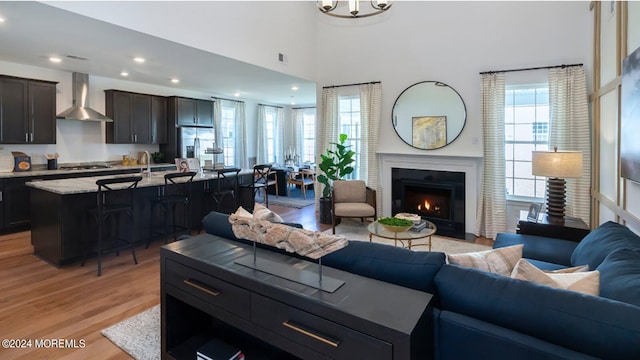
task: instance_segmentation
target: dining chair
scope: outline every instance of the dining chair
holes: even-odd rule
[[[306,199],[306,193],[307,187],[314,185],[315,179],[315,172],[310,169],[301,169],[298,171],[290,171],[289,176],[287,182],[287,195],[290,196],[291,185],[296,186],[300,186],[304,199]]]

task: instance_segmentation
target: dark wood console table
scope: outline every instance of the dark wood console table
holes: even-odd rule
[[[322,274],[345,282],[333,294],[238,264],[236,260],[253,256],[253,247],[241,243],[206,234],[162,246],[161,252],[162,359],[193,359],[199,346],[216,337],[241,349],[248,359],[427,359],[432,357],[431,295],[426,293],[363,277],[324,266]],[[317,273],[318,264],[283,254],[258,248],[257,257],[288,264],[294,268]]]
[[[554,222],[549,220],[546,214],[540,216],[537,223],[528,221],[526,217],[526,212],[523,212],[517,225],[517,233],[522,234],[551,237],[556,238],[579,242],[591,231],[588,226],[582,219],[571,217],[565,217],[563,223]]]

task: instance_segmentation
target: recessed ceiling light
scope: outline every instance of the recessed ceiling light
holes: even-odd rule
[[[0,17],[0,23],[4,23],[5,21],[6,20],[2,17]]]
[[[233,95],[233,96],[238,97],[240,96],[240,93],[239,92],[235,92]]]
[[[291,87],[292,92],[293,91],[297,91],[299,88],[298,87],[294,85],[294,86]]]
[[[171,81],[171,82],[175,84],[175,83],[179,83],[180,81],[180,80],[176,78],[173,78],[169,80]]]
[[[130,74],[129,73],[125,71],[122,71],[120,74],[121,76],[126,77]]]
[[[144,63],[145,61],[145,59],[141,57],[134,57],[133,60],[138,63]]]
[[[59,63],[63,60],[61,58],[52,56],[52,57],[49,58],[49,62],[50,61],[54,63]]]

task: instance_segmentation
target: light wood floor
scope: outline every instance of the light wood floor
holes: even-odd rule
[[[23,339],[32,341],[50,339],[74,340],[77,344],[82,340],[86,346],[76,349],[36,348],[16,349],[0,348],[0,359],[130,359],[128,355],[100,334],[101,330],[143,311],[159,303],[160,283],[159,249],[162,244],[158,241],[145,250],[143,246],[136,248],[138,264],[134,265],[130,252],[124,252],[119,256],[107,255],[103,261],[103,273],[101,277],[96,277],[97,261],[89,259],[83,268],[78,263],[57,268],[34,256],[29,231],[0,236],[0,339]],[[325,230],[331,226],[319,224],[313,206],[297,209],[271,205],[271,209],[288,221],[302,223],[305,229]],[[478,243],[492,244],[488,239],[476,239]]]

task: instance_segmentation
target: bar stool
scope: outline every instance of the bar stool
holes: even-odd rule
[[[242,186],[250,189],[252,187],[254,198],[258,191],[263,190],[264,197],[265,201],[265,206],[268,207],[268,197],[267,190],[268,186],[275,185],[276,191],[276,196],[279,196],[278,192],[277,175],[272,169],[272,164],[261,164],[253,166],[254,178],[253,183]]]
[[[103,253],[114,252],[118,255],[120,250],[130,248],[132,253],[134,263],[137,264],[134,242],[134,233],[135,225],[133,211],[134,189],[136,189],[139,181],[142,180],[142,176],[130,176],[96,180],[98,187],[97,198],[97,206],[88,210],[89,217],[96,221],[98,235],[95,243],[98,260],[98,270],[97,275],[101,277],[101,262]],[[127,239],[119,236],[121,226],[120,219],[123,215],[129,218],[130,223],[128,227],[129,231],[129,238]],[[84,266],[91,243],[88,239],[91,238],[95,239],[95,236],[86,236],[85,241],[83,255],[81,266]],[[111,242],[111,247],[105,247],[107,242]],[[105,229],[109,230],[108,236],[105,236]]]
[[[209,193],[214,203],[216,211],[220,212],[224,198],[231,196],[235,202],[232,211],[236,210],[238,206],[238,176],[241,169],[237,168],[223,168],[215,170],[218,176],[216,186],[214,190]]]
[[[191,198],[193,177],[198,173],[194,172],[179,172],[164,175],[165,182],[160,195],[156,198],[150,200],[150,233],[146,245],[146,249],[154,238],[154,234],[165,239],[165,244],[169,236],[173,235],[175,241],[180,233],[191,234]],[[161,227],[163,231],[157,230],[154,224],[154,217],[159,209],[161,214],[158,218],[162,219],[163,223]],[[178,223],[177,215],[179,207],[182,207],[183,217],[182,223]]]

